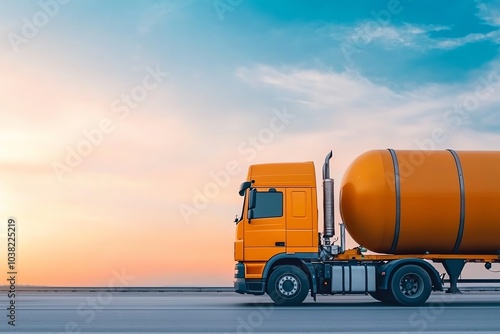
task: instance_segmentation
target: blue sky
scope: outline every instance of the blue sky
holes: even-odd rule
[[[240,197],[235,194],[250,164],[277,161],[315,161],[319,166],[328,150],[334,149],[334,177],[339,180],[351,161],[365,151],[378,148],[413,149],[497,149],[500,141],[500,60],[498,54],[500,39],[500,1],[312,1],[190,0],[154,1],[41,0],[35,1],[3,1],[0,16],[0,147],[0,167],[4,175],[0,180],[0,217],[15,216],[27,226],[22,230],[26,247],[21,250],[26,263],[26,284],[106,284],[111,269],[128,268],[137,278],[134,285],[197,284],[198,255],[189,253],[181,260],[174,254],[193,241],[215,245],[207,262],[207,284],[230,284],[232,274],[233,217],[241,211]],[[50,264],[54,270],[67,269],[56,282],[39,263],[62,248],[66,251]],[[171,273],[168,268],[184,266],[183,272]],[[135,96],[132,107],[126,107],[126,97]],[[93,133],[95,142],[88,145],[88,133]],[[68,258],[74,259],[75,267],[66,267]],[[68,159],[76,150],[86,153]],[[150,257],[154,251],[168,256]],[[96,265],[93,256],[102,256]]]

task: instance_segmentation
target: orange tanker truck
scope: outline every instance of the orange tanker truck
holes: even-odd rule
[[[457,282],[465,264],[469,262],[484,263],[487,270],[496,262],[500,262],[500,179],[498,172],[500,164],[500,152],[460,151],[397,151],[389,149],[369,151],[358,157],[347,170],[342,181],[339,198],[339,207],[343,223],[339,224],[340,240],[338,245],[331,241],[335,233],[334,215],[334,181],[330,177],[330,162],[332,151],[327,155],[323,168],[323,208],[324,224],[323,233],[318,233],[317,191],[314,162],[261,164],[249,166],[247,180],[241,184],[239,195],[244,196],[242,214],[236,221],[236,240],[234,244],[235,274],[234,288],[237,293],[259,295],[267,293],[277,305],[298,305],[310,294],[315,300],[317,294],[368,294],[382,302],[411,306],[424,304],[432,291],[443,290],[443,279],[431,263],[442,263],[449,277],[450,284],[448,292],[459,293]],[[345,250],[345,229],[360,246]],[[367,249],[375,253],[365,255]]]

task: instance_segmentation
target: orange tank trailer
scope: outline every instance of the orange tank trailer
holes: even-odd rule
[[[500,164],[500,152],[456,151],[451,150],[437,151],[409,151],[375,150],[367,152],[360,156],[350,165],[343,178],[340,195],[340,208],[343,221],[349,233],[356,242],[374,252],[392,254],[498,254],[500,247],[500,179],[497,175]]]

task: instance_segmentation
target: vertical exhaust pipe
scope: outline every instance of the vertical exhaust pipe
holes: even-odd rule
[[[330,238],[334,236],[335,232],[334,227],[334,180],[330,178],[330,171],[329,160],[333,157],[333,153],[334,152],[330,151],[325,158],[325,162],[323,166],[323,205],[324,221],[323,238],[326,245],[330,245]]]

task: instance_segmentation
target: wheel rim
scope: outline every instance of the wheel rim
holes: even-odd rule
[[[292,297],[297,294],[300,289],[300,282],[298,278],[293,275],[287,274],[282,276],[281,276],[276,285],[277,286],[277,290],[279,294],[285,297]]]
[[[416,297],[420,295],[422,291],[423,287],[423,281],[421,277],[415,274],[406,274],[401,278],[399,286],[400,290],[402,294],[408,297]]]

